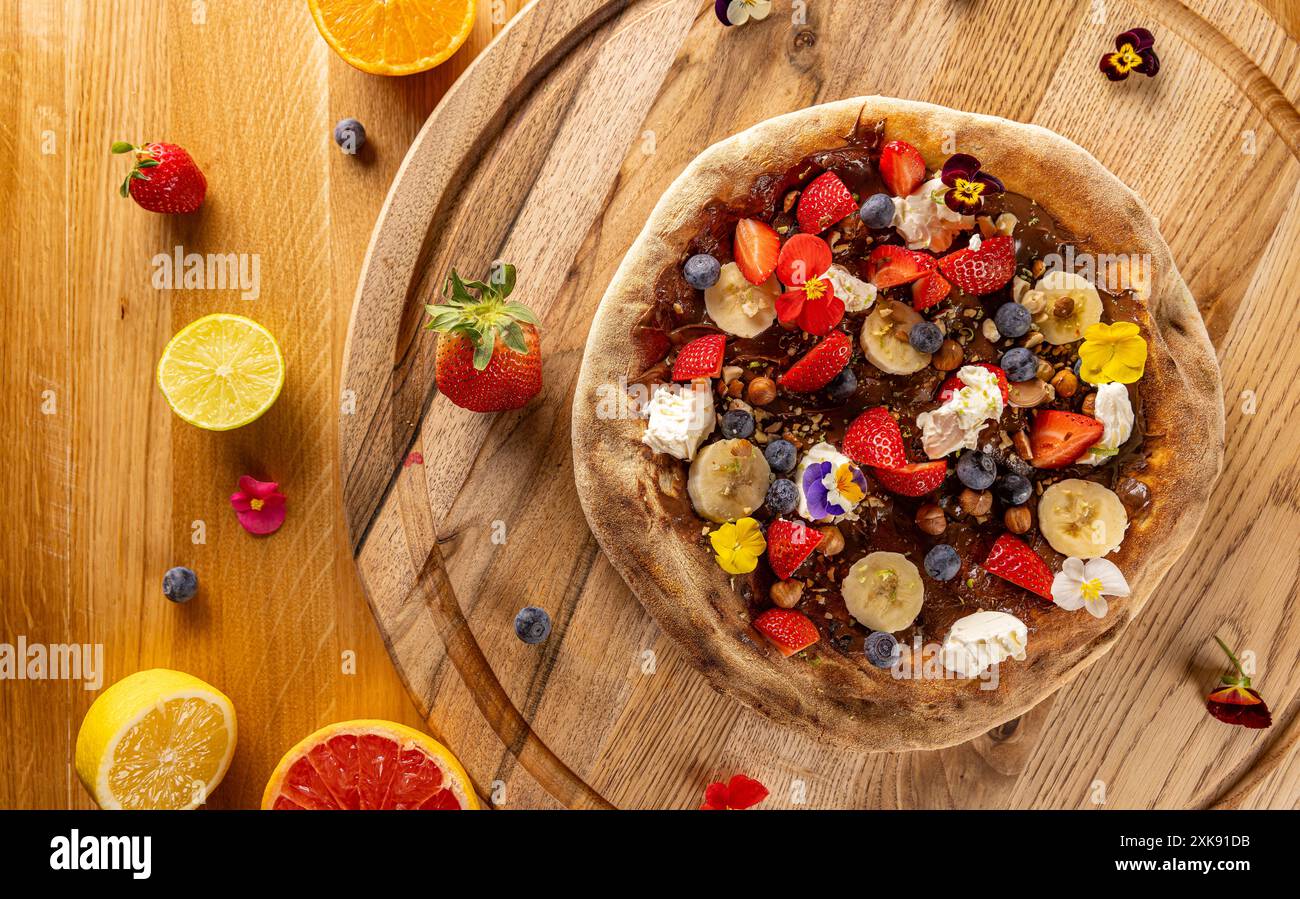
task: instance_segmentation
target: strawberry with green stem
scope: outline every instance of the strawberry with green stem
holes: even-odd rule
[[[133,154],[134,164],[118,191],[122,197],[131,196],[140,206],[148,211],[165,214],[183,214],[195,212],[202,204],[206,195],[206,179],[188,152],[179,146],[171,143],[151,142],[138,146],[118,140],[111,145],[112,154]]]

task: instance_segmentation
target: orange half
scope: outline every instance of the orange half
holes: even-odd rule
[[[353,720],[325,726],[298,743],[285,754],[271,776],[262,799],[263,810],[340,810],[373,809],[427,810],[475,810],[480,808],[476,792],[465,770],[447,748],[426,734],[401,724],[379,720]]]
[[[395,76],[422,72],[440,64],[450,57],[466,40],[475,21],[477,0],[307,0],[317,28],[330,46],[348,63],[368,73]]]

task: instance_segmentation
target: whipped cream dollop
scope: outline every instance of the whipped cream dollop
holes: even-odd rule
[[[875,285],[858,278],[841,265],[831,265],[824,277],[831,282],[835,296],[845,303],[846,312],[853,313],[865,311],[874,304],[877,294]]]
[[[798,495],[798,511],[801,518],[810,521],[830,521],[857,520],[857,516],[853,509],[865,498],[860,481],[856,490],[846,477],[844,481],[845,493],[839,489],[841,473],[857,472],[857,466],[851,459],[836,449],[832,444],[821,442],[811,447],[803,456],[796,470],[795,479]],[[809,504],[805,475],[810,467],[825,462],[830,462],[830,471],[820,480],[825,492],[824,502],[846,510],[842,514],[819,517],[814,516]]]
[[[976,677],[1009,657],[1022,662],[1025,658],[1028,633],[1026,625],[1013,615],[994,611],[980,611],[957,620],[952,626],[942,645],[941,658],[943,666],[963,678]]]
[[[1098,386],[1095,398],[1095,409],[1093,417],[1104,424],[1103,436],[1078,460],[1080,464],[1098,465],[1115,455],[1132,434],[1135,418],[1127,388],[1123,383],[1109,382]]]
[[[986,422],[999,420],[1004,410],[1004,403],[997,377],[993,372],[980,366],[968,365],[959,369],[956,376],[965,386],[956,390],[951,398],[935,410],[918,415],[916,421],[922,432],[922,445],[929,459],[938,459],[961,448],[976,449],[979,435]]]
[[[906,240],[909,249],[928,249],[935,252],[942,252],[948,249],[959,232],[973,228],[975,223],[974,216],[960,214],[948,208],[944,202],[943,195],[948,189],[939,177],[924,182],[910,197],[894,197],[895,212],[892,224]]]
[[[715,425],[715,411],[712,391],[707,382],[682,385],[658,385],[644,409],[649,421],[641,441],[657,453],[665,453],[684,461],[692,460],[701,443],[712,431]]]

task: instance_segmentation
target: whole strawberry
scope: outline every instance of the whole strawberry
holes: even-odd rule
[[[142,208],[152,212],[167,214],[192,213],[200,207],[206,195],[206,179],[186,150],[175,144],[152,142],[138,147],[121,141],[112,143],[111,149],[114,154],[133,153],[136,163],[120,187],[121,197],[131,196]]]
[[[477,412],[492,412],[521,408],[540,391],[542,382],[540,343],[536,316],[527,306],[506,300],[515,287],[516,271],[512,264],[497,267],[489,283],[479,281],[463,282],[453,270],[447,282],[448,298],[441,304],[425,306],[431,317],[426,328],[440,332],[434,374],[440,392],[456,406]]]

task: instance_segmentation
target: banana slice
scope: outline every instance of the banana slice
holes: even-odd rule
[[[1120,547],[1128,524],[1126,509],[1117,494],[1099,483],[1078,479],[1067,479],[1056,483],[1045,490],[1039,502],[1038,513],[1040,530],[1056,552],[1082,559],[1102,557]]]
[[[732,262],[722,267],[717,282],[705,291],[705,304],[709,317],[723,330],[735,336],[746,338],[755,337],[772,325],[776,318],[775,300],[782,291],[779,282],[774,275],[761,285],[753,285],[744,277],[736,263]]]
[[[1067,344],[1080,340],[1088,327],[1100,321],[1103,309],[1099,293],[1089,280],[1075,273],[1059,270],[1054,270],[1044,275],[1035,285],[1035,289],[1042,292],[1045,304],[1042,314],[1036,318],[1036,323],[1048,343],[1055,345]]]
[[[920,612],[924,598],[924,586],[916,565],[897,552],[876,551],[860,559],[849,569],[841,585],[841,591],[848,611],[861,624],[873,630],[895,633],[909,627]]]
[[[737,438],[713,443],[701,450],[690,467],[687,485],[689,497],[696,512],[706,519],[719,523],[752,515],[763,503],[769,486],[770,468],[763,454],[756,445],[744,439]]]
[[[859,342],[867,359],[880,370],[889,374],[904,375],[915,373],[930,364],[931,354],[917,351],[906,338],[912,325],[922,320],[922,316],[909,306],[894,300],[881,300],[864,321],[860,334]]]

